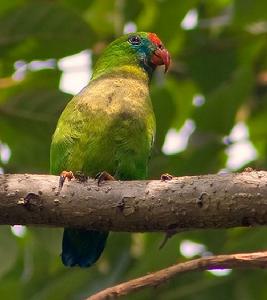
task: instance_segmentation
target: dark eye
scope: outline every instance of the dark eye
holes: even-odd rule
[[[139,45],[141,42],[141,40],[139,36],[133,36],[129,37],[128,41],[133,45]]]

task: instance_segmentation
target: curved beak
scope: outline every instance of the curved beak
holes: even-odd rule
[[[165,73],[166,73],[169,67],[170,63],[170,56],[168,50],[164,48],[160,49],[161,48],[157,48],[154,52],[152,57],[151,62],[156,65],[165,65]]]

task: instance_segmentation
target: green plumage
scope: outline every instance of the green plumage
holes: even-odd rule
[[[143,45],[144,49],[136,48],[128,43],[130,34],[117,40],[108,47],[97,63],[90,83],[77,95],[67,105],[58,122],[51,146],[51,173],[58,175],[64,170],[79,171],[89,176],[93,177],[98,173],[105,170],[119,180],[144,179],[147,175],[147,166],[155,131],[155,121],[148,86],[153,70],[153,65],[150,73],[140,62],[141,55],[149,55],[148,45]],[[107,234],[93,231],[67,229],[64,234],[62,259],[65,265],[71,266],[76,265],[89,266],[97,260],[105,245]],[[142,40],[150,46],[151,42],[147,41],[147,33],[138,33]]]
[[[81,171],[83,173],[93,177],[99,172],[105,170],[109,173],[114,175],[117,179],[137,179],[145,178],[147,169],[147,163],[155,129],[154,117],[148,90],[148,82],[131,73],[124,73],[120,75],[121,71],[119,70],[113,76],[101,77],[93,81],[71,100],[63,112],[58,122],[57,128],[54,134],[51,149],[51,174],[58,174],[63,170]]]

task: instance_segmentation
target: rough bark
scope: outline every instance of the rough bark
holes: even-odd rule
[[[125,282],[103,290],[87,298],[87,300],[101,300],[112,299],[127,295],[148,287],[156,287],[166,282],[176,276],[185,273],[196,271],[231,268],[238,269],[251,268],[249,269],[258,268],[267,268],[267,251],[263,252],[246,253],[223,255],[214,256],[201,258],[177,264],[153,273]]]
[[[148,231],[163,231],[206,228],[226,228],[240,226],[254,226],[267,224],[267,172],[249,171],[237,174],[230,174],[181,177],[165,182],[157,180],[148,181],[104,182],[99,187],[93,179],[85,182],[74,180],[65,183],[61,193],[57,196],[58,177],[49,175],[30,175],[26,174],[18,175],[0,175],[0,224],[18,224],[73,227],[81,227],[100,230],[141,232]]]

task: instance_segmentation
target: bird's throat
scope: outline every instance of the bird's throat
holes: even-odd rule
[[[91,80],[95,80],[97,79],[109,77],[116,78],[116,77],[131,78],[137,79],[145,82],[148,84],[150,80],[150,76],[148,74],[141,66],[137,65],[133,65],[129,64],[130,65],[126,65],[116,66],[110,69],[103,71],[101,69],[94,73]]]

